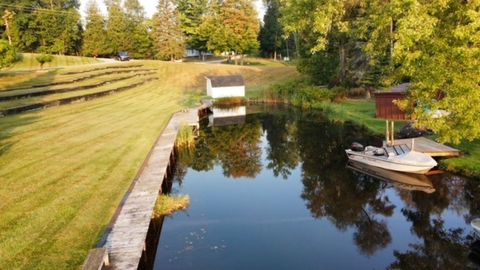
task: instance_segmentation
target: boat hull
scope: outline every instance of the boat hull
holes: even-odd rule
[[[480,218],[476,218],[478,219],[475,219],[471,221],[471,225],[475,232],[478,238],[479,236],[480,238]]]
[[[435,166],[430,164],[426,165],[422,165],[418,164],[419,165],[404,164],[396,162],[391,161],[385,158],[381,158],[374,156],[369,156],[351,151],[347,149],[347,155],[350,160],[381,168],[388,170],[418,174],[425,174]]]

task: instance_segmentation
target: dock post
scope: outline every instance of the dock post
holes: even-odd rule
[[[386,139],[385,143],[386,141],[386,146],[389,146],[389,138],[390,140],[389,131],[389,122],[390,121],[386,120],[386,132],[385,137],[386,135]]]
[[[391,137],[391,144],[394,145],[395,145],[394,138],[395,134],[394,127],[394,122],[392,119],[391,124],[391,132],[390,130],[391,134],[390,133]]]

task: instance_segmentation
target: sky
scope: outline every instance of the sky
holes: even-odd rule
[[[144,6],[147,16],[150,17],[152,16],[156,9],[156,6],[158,2],[157,0],[139,0],[142,5]],[[262,19],[265,11],[265,9],[263,5],[262,0],[254,0],[255,2],[256,7],[259,14],[259,18]],[[86,10],[89,0],[80,0],[81,6],[80,5],[80,10],[83,18],[84,17],[85,17]],[[101,9],[105,16],[107,14],[105,5],[104,4],[103,0],[96,0],[99,5]]]

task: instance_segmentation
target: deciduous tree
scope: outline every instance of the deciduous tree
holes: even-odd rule
[[[207,41],[204,36],[202,36],[199,30],[202,23],[204,17],[207,12],[208,6],[208,0],[176,0],[176,8],[179,13],[182,31],[186,38],[186,44],[188,48],[197,50],[203,52],[207,50]]]
[[[258,49],[259,44],[257,39],[260,27],[260,23],[258,19],[258,15],[251,0],[226,0],[218,3],[214,1],[210,7],[210,13],[205,20],[201,27],[202,35],[207,38],[207,46],[209,50],[220,52],[233,52],[237,55],[241,55],[243,65],[243,55]]]
[[[380,1],[372,1],[372,5],[376,7],[372,13],[372,29],[367,50],[372,59],[376,60],[386,54],[390,56],[392,64],[392,69],[389,77],[392,82],[411,81],[411,86],[408,98],[403,106],[410,109],[417,121],[418,126],[429,128],[436,132],[444,142],[458,142],[463,139],[472,140],[480,137],[480,122],[477,117],[480,113],[480,39],[480,1],[474,1],[407,1],[393,0],[388,2]]]

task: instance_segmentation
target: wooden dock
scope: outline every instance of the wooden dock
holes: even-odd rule
[[[147,233],[155,204],[165,177],[166,179],[174,150],[174,146],[178,131],[180,126],[186,124],[194,126],[198,128],[199,117],[198,116],[198,110],[186,110],[174,114],[166,127],[154,146],[131,190],[121,206],[118,216],[114,222],[111,230],[108,234],[104,248],[107,249],[109,262],[108,269],[137,269],[140,260],[144,249]]]
[[[414,138],[414,150],[428,155],[432,157],[457,157],[461,155],[461,151],[457,149],[436,142],[427,138],[423,137]],[[394,145],[401,145],[406,144],[411,150],[412,146],[412,139],[397,139],[394,141]]]

